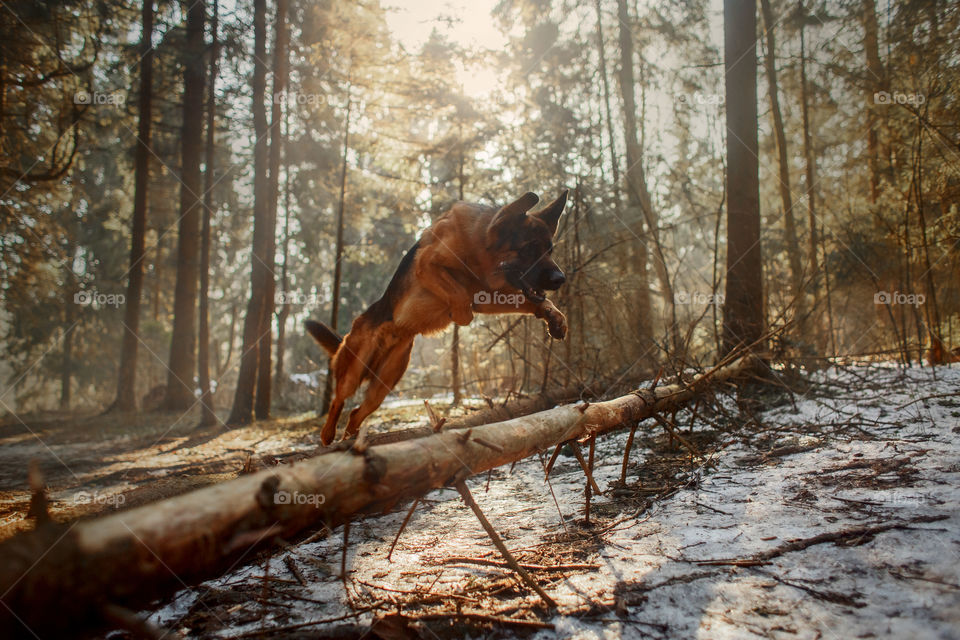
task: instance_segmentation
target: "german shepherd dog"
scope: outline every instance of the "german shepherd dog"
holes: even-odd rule
[[[335,394],[320,437],[324,446],[333,441],[344,404],[365,381],[369,383],[363,400],[350,414],[343,438],[356,436],[364,420],[377,409],[405,372],[416,335],[439,333],[453,322],[464,327],[472,321],[475,313],[528,313],[544,320],[553,339],[564,339],[567,329],[566,318],[545,295],[545,290],[556,290],[566,281],[563,273],[551,257],[554,236],[567,199],[567,190],[537,213],[527,213],[540,199],[529,192],[500,209],[460,201],[436,220],[404,256],[381,298],[354,320],[350,331],[344,338],[322,323],[308,320],[305,328],[332,358],[331,370],[336,379]],[[353,446],[358,452],[365,449],[366,427]]]

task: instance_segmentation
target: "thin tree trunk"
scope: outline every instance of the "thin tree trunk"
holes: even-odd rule
[[[281,290],[284,295],[278,319],[278,331],[276,347],[276,366],[274,378],[274,395],[282,399],[286,388],[284,362],[286,326],[290,311],[291,304],[288,297],[289,293],[289,275],[288,271],[290,228],[290,169],[287,157],[286,145],[284,147],[284,226],[282,247],[281,251],[282,256]],[[284,119],[284,141],[289,137],[289,105],[285,100]]]
[[[920,227],[921,246],[923,253],[925,283],[929,300],[925,307],[927,315],[926,321],[930,332],[940,338],[941,334],[941,321],[937,299],[937,293],[933,278],[933,266],[931,262],[923,197],[923,157],[922,150],[923,130],[919,112],[917,118],[918,137],[916,169],[915,196]]]
[[[230,320],[228,332],[228,337],[225,354],[222,361],[219,361],[219,355],[218,355],[217,378],[221,378],[229,366],[231,361],[235,344],[237,317],[238,315],[237,304],[235,301],[231,307],[229,316]]]
[[[337,219],[337,231],[335,253],[335,263],[333,283],[333,290],[330,325],[334,332],[338,331],[338,319],[340,308],[340,293],[342,274],[343,242],[344,228],[345,194],[347,180],[348,156],[352,109],[351,89],[348,84],[347,93],[347,105],[345,117],[339,203]],[[333,388],[333,374],[331,366],[328,370],[320,413],[326,413],[330,405]]]
[[[7,111],[6,102],[6,94],[7,90],[6,81],[6,57],[4,48],[0,48],[0,157],[7,157],[7,139],[4,133],[4,125]]]
[[[227,424],[234,425],[247,424],[252,420],[253,400],[259,361],[259,344],[262,338],[263,328],[265,295],[269,273],[268,267],[270,234],[268,192],[268,130],[266,110],[264,100],[266,89],[266,0],[254,0],[254,54],[252,88],[252,110],[254,126],[254,223],[251,265],[251,283],[250,296],[244,321],[242,348],[233,405]]]
[[[820,249],[822,258],[824,290],[826,300],[827,314],[827,326],[829,338],[831,358],[838,356],[836,341],[836,335],[834,326],[833,315],[832,293],[830,283],[830,276],[829,263],[826,248],[826,233],[822,223],[819,236],[820,240]]]
[[[203,0],[196,0],[187,10],[182,128],[181,133],[181,177],[177,269],[174,299],[174,316],[164,410],[186,411],[195,403],[194,392],[197,303],[199,260],[199,242],[202,182],[200,172],[203,119],[197,115],[203,113],[204,85],[204,36],[205,4]]]
[[[263,337],[259,345],[258,375],[255,408],[255,414],[258,419],[269,419],[272,396],[272,328],[275,303],[276,277],[276,226],[279,196],[279,172],[283,139],[281,103],[279,99],[285,95],[289,64],[287,49],[289,38],[287,23],[288,0],[277,0],[275,27],[274,68],[271,119],[271,141],[269,153],[269,192],[268,213],[269,235],[267,254],[268,268],[263,315]]]
[[[779,98],[779,89],[776,66],[776,43],[774,31],[775,22],[769,0],[760,0],[767,51],[764,58],[775,141],[778,156],[779,178],[779,188],[783,210],[784,232],[790,275],[792,294],[799,297],[797,311],[802,329],[805,321],[806,306],[803,302],[801,258],[793,208],[787,144]]]
[[[724,310],[723,343],[724,353],[728,353],[739,345],[755,343],[763,335],[764,323],[760,226],[758,166],[758,152],[756,25],[756,6],[753,0],[724,0],[724,43],[727,134],[726,139],[727,165],[727,277]]]
[[[927,229],[923,204],[922,172],[923,154],[922,146],[923,138],[923,126],[918,112],[916,135],[917,142],[915,147],[910,192],[907,203],[908,209],[911,197],[916,204],[920,235],[920,247],[924,270],[920,277],[925,280],[924,285],[928,299],[924,305],[924,314],[922,318],[919,305],[912,305],[917,337],[918,360],[922,365],[924,346],[924,325],[926,325],[926,333],[939,335],[939,316],[937,308],[936,291],[932,278],[932,268],[929,256],[927,237]],[[909,250],[907,256],[908,261],[915,252]]]
[[[462,386],[460,372],[460,342],[459,325],[454,324],[452,337],[451,354],[451,384],[453,393],[452,402],[452,406],[459,406],[462,402],[462,393],[461,388]]]
[[[634,250],[635,265],[638,281],[638,290],[636,311],[638,335],[641,353],[645,354],[653,348],[653,337],[649,280],[647,267],[648,251],[644,237],[641,193],[646,190],[643,184],[642,153],[637,137],[636,108],[633,68],[633,46],[626,0],[618,0],[620,58],[619,80],[625,123],[625,152],[627,167],[626,174],[630,223],[636,222],[631,230],[639,239],[631,244]],[[651,355],[646,355],[646,359],[651,359]]]
[[[876,204],[879,195],[880,185],[880,159],[878,125],[878,106],[875,99],[877,92],[884,90],[885,84],[884,78],[885,74],[883,64],[879,55],[879,32],[876,14],[875,0],[861,0],[861,14],[864,30],[864,48],[868,74],[866,84],[868,148],[867,147],[870,187],[870,202]]]
[[[64,332],[62,342],[62,354],[59,407],[61,411],[65,411],[69,409],[72,401],[71,382],[73,368],[73,330],[72,305],[68,303],[66,307],[64,327]]]
[[[158,236],[155,249],[156,253],[154,261],[154,287],[152,293],[152,318],[154,322],[158,322],[160,314],[160,293],[163,271],[164,273],[163,254],[165,236],[159,229],[155,229]]]
[[[213,193],[215,182],[215,144],[216,98],[215,89],[218,66],[219,45],[218,38],[218,0],[213,0],[213,11],[211,23],[211,38],[209,68],[209,79],[207,89],[206,140],[204,186],[204,206],[201,233],[199,316],[198,341],[198,380],[201,393],[201,425],[211,425],[216,423],[217,419],[214,409],[214,401],[211,387],[209,357],[210,353],[209,314],[210,261],[211,243],[211,219],[214,207]]]
[[[568,299],[574,299],[577,313],[576,331],[577,341],[574,347],[572,335],[570,342],[577,356],[570,364],[576,366],[576,370],[571,372],[579,379],[583,379],[583,355],[586,351],[585,333],[587,329],[584,310],[584,298],[582,284],[582,270],[583,260],[580,230],[581,223],[586,219],[586,213],[583,201],[582,178],[578,176],[574,202],[574,258],[573,263],[575,267],[570,287],[570,295]]]
[[[720,248],[721,226],[726,198],[726,175],[724,172],[724,191],[716,211],[714,230],[714,242],[712,260],[711,292],[713,299],[711,306],[711,320],[714,343],[718,359],[723,350],[720,327],[718,320],[718,292],[721,281],[719,273],[719,256]]]
[[[454,323],[452,335],[451,348],[451,375],[452,397],[452,406],[459,406],[462,402],[461,382],[460,375],[460,340],[459,325]],[[465,180],[464,167],[465,163],[462,132],[462,123],[458,123],[459,160],[458,167],[458,200],[464,201],[464,192]]]
[[[620,207],[621,191],[619,166],[616,149],[611,107],[611,93],[609,85],[605,52],[605,43],[603,34],[602,21],[601,0],[595,0],[595,8],[597,19],[596,27],[599,67],[603,92],[604,105],[609,143],[609,151],[613,176],[615,200],[615,207],[619,211]]]
[[[817,254],[818,248],[816,202],[816,170],[809,114],[809,91],[806,70],[805,28],[806,16],[803,0],[799,0],[800,30],[800,68],[801,102],[805,168],[806,194],[809,232],[807,250],[807,266],[810,276],[808,288],[813,297],[812,309],[819,309],[820,300],[819,293],[819,268]],[[818,346],[818,350],[821,354],[825,347],[819,325],[816,329]]]
[[[152,115],[152,82],[153,60],[152,40],[153,28],[153,0],[143,0],[142,11],[142,33],[138,53],[140,57],[140,73],[138,111],[138,133],[134,159],[134,202],[131,237],[130,262],[124,312],[124,324],[116,398],[112,408],[122,411],[132,411],[136,409],[136,382],[140,313],[144,274],[146,223],[148,201],[149,167]]]

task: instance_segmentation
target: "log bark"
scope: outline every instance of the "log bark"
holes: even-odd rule
[[[462,428],[473,427],[519,417],[546,410],[555,406],[560,403],[575,401],[584,395],[583,390],[578,386],[572,386],[559,389],[548,390],[535,396],[515,400],[504,405],[495,404],[490,407],[456,418],[447,420],[447,428]]]
[[[405,500],[421,497],[431,489],[454,484],[472,475],[537,454],[569,440],[602,434],[681,405],[709,386],[745,373],[755,363],[753,357],[745,357],[715,368],[684,385],[676,384],[640,391],[596,404],[566,405],[524,417],[467,429],[453,429],[416,439],[368,448],[364,455],[341,451],[329,452],[292,465],[273,468],[150,505],[79,523],[46,525],[0,544],[0,603],[0,628],[45,636],[103,624],[102,606],[106,603],[132,608],[228,569],[252,549],[297,532],[321,520],[332,528],[360,514],[386,511]]]

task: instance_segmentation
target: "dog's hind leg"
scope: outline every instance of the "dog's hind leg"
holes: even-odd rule
[[[413,344],[413,338],[395,346],[382,361],[371,379],[362,403],[351,412],[344,437],[348,438],[360,431],[354,447],[355,451],[362,452],[366,447],[366,425],[361,430],[361,425],[367,417],[377,409],[402,376],[408,366]]]

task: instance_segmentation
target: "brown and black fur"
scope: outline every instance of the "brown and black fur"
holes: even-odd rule
[[[336,382],[334,398],[320,436],[324,445],[332,442],[344,404],[365,381],[369,384],[362,402],[350,414],[344,437],[356,436],[365,418],[375,411],[405,372],[416,335],[438,333],[454,322],[460,325],[470,324],[475,313],[528,313],[545,320],[552,338],[563,339],[566,333],[566,318],[545,296],[545,290],[557,290],[566,278],[550,256],[557,227],[567,199],[567,191],[537,213],[527,213],[538,201],[536,194],[528,193],[501,209],[460,202],[444,213],[403,257],[383,296],[353,321],[350,332],[342,338],[322,323],[307,320],[306,329],[332,357],[331,370]],[[363,448],[365,429],[358,439],[358,450]],[[507,295],[514,296],[508,304],[502,301]]]

